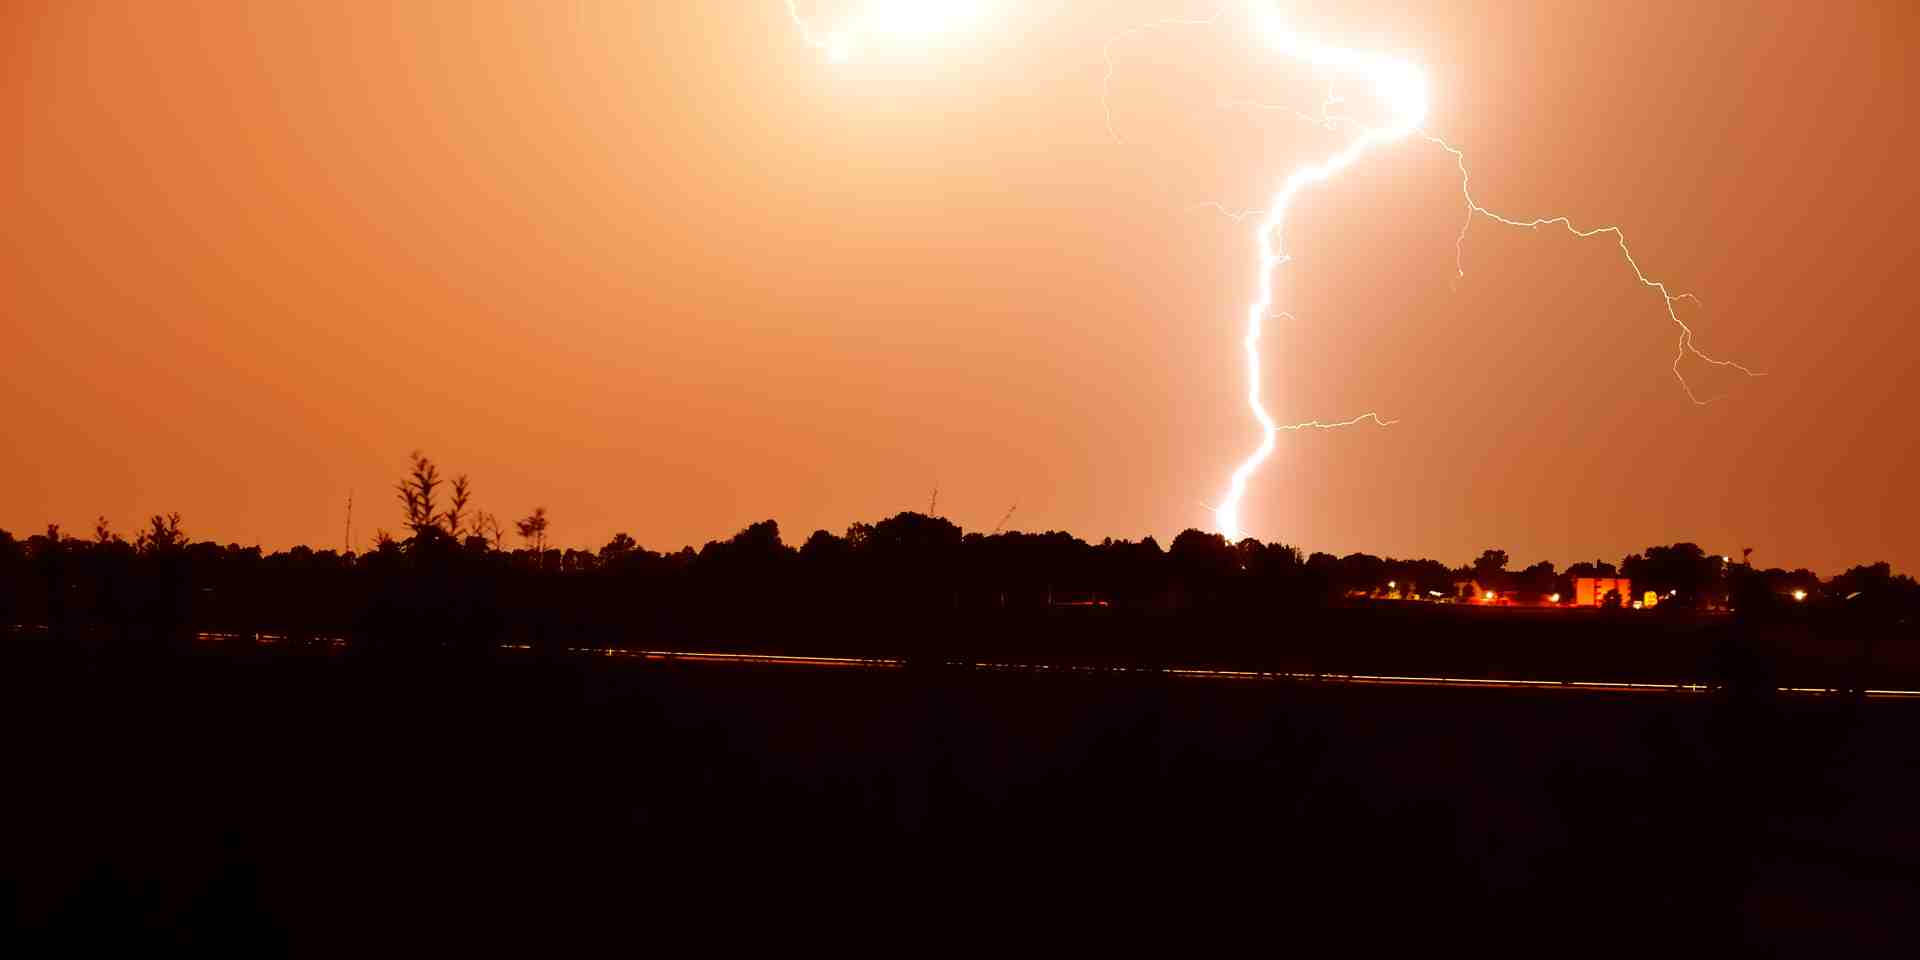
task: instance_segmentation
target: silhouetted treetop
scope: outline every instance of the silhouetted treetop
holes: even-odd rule
[[[847,526],[844,536],[815,529],[797,550],[784,541],[777,520],[761,520],[701,547],[655,553],[622,531],[597,550],[551,547],[547,511],[540,506],[514,525],[525,546],[507,551],[498,521],[472,504],[472,487],[464,475],[443,482],[438,465],[416,450],[396,488],[407,539],[379,533],[376,550],[358,555],[299,546],[278,553],[190,540],[178,513],[154,514],[129,544],[99,517],[88,540],[69,537],[55,524],[23,541],[0,530],[0,624],[45,624],[56,637],[109,635],[123,647],[143,631],[153,650],[179,644],[189,631],[267,630],[292,636],[357,637],[378,650],[422,648],[452,635],[477,650],[518,629],[533,646],[561,643],[545,624],[568,621],[615,633],[637,622],[670,632],[802,611],[828,611],[840,619],[875,618],[911,633],[936,612],[1070,608],[1283,610],[1375,600],[1453,599],[1468,578],[1507,601],[1543,603],[1572,594],[1574,578],[1626,576],[1635,595],[1610,594],[1609,605],[1626,605],[1652,590],[1663,609],[1736,607],[1745,616],[1790,616],[1795,610],[1832,612],[1865,623],[1910,622],[1920,607],[1920,585],[1881,562],[1856,566],[1828,580],[1807,570],[1755,569],[1685,541],[1647,548],[1620,561],[1578,561],[1561,572],[1544,560],[1514,571],[1504,550],[1484,550],[1468,567],[1355,552],[1340,556],[1187,528],[1164,551],[1153,537],[1088,542],[1063,531],[967,531],[945,518],[910,511]]]

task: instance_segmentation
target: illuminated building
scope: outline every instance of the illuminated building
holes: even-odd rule
[[[1623,603],[1628,602],[1633,594],[1630,578],[1580,577],[1574,579],[1574,606],[1601,606],[1609,592],[1617,592]]]

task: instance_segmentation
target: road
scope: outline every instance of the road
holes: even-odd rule
[[[1262,671],[1169,667],[1096,666],[1040,663],[950,661],[945,665],[984,671],[1079,674],[1162,674],[1184,680],[1234,682],[1277,682],[1468,689],[1536,690],[1572,693],[1611,693],[1665,695],[1699,695],[1713,692],[1713,686],[1697,682],[1654,683],[1596,680],[1570,680]],[[569,654],[655,661],[719,665],[753,665],[824,669],[898,670],[908,666],[904,659],[816,656],[739,652],[733,653],[597,647],[567,648]],[[1920,689],[1869,688],[1859,692],[1870,700],[1920,700]],[[1782,694],[1812,696],[1837,695],[1848,691],[1813,687],[1779,687]],[[199,633],[201,642],[241,640],[241,634]],[[255,638],[260,645],[272,645],[287,638],[262,633]],[[503,651],[531,651],[527,644],[502,644]],[[347,644],[342,638],[323,638],[319,641],[336,648]],[[15,627],[15,631],[36,629]]]
[[[985,671],[1101,674],[1158,673],[1181,679],[1209,681],[1270,682],[1306,682],[1357,685],[1444,688],[1695,695],[1712,692],[1712,686],[1694,682],[1665,684],[1612,681],[1577,681],[1357,674],[1320,674],[1168,667],[1164,668],[997,662],[951,662],[947,665]],[[574,648],[571,653],[692,663],[784,666],[798,668],[891,670],[905,668],[906,662],[900,659],[809,656],[754,653],[726,653],[608,648]],[[1868,689],[1861,692],[1871,699],[1920,699],[1920,690]],[[1780,687],[1779,692],[1796,695],[1833,695],[1843,691],[1806,687]]]

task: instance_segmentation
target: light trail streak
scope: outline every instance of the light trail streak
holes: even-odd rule
[[[1231,9],[1245,9],[1255,38],[1268,51],[1318,70],[1359,76],[1391,115],[1387,126],[1357,126],[1358,133],[1347,145],[1322,161],[1295,169],[1283,180],[1265,207],[1242,211],[1212,201],[1190,209],[1210,206],[1237,224],[1264,210],[1252,234],[1257,254],[1256,296],[1247,309],[1241,344],[1245,363],[1247,407],[1262,431],[1258,445],[1231,473],[1223,502],[1212,507],[1215,529],[1232,542],[1244,536],[1240,510],[1253,474],[1273,455],[1279,432],[1346,427],[1369,421],[1382,427],[1397,423],[1370,412],[1343,421],[1281,424],[1272,417],[1263,400],[1261,339],[1269,316],[1299,322],[1288,313],[1275,313],[1275,270],[1291,261],[1281,235],[1294,200],[1306,189],[1332,179],[1370,153],[1416,135],[1444,149],[1456,159],[1467,216],[1456,239],[1456,281],[1464,277],[1464,240],[1476,215],[1506,226],[1533,229],[1558,225],[1578,239],[1610,234],[1639,282],[1662,295],[1666,315],[1680,330],[1671,370],[1693,405],[1706,405],[1718,397],[1701,398],[1679,368],[1687,357],[1753,377],[1762,375],[1741,364],[1707,355],[1695,345],[1693,330],[1679,317],[1676,302],[1698,299],[1645,275],[1617,225],[1580,229],[1565,215],[1520,220],[1495,213],[1472,198],[1464,152],[1423,128],[1429,105],[1425,74],[1417,65],[1388,56],[1319,43],[1289,27],[1271,0],[1246,0],[1220,7],[1208,17],[1170,17],[1134,26],[1111,36],[1103,46],[1102,106],[1107,133],[1115,143],[1125,143],[1114,122],[1110,93],[1116,68],[1115,49],[1120,42],[1144,33],[1184,27],[1213,27],[1225,23]],[[868,0],[834,27],[817,31],[790,0],[786,9],[807,43],[842,63],[872,39],[929,36],[983,16],[989,3],[959,0]],[[1249,100],[1222,103],[1228,109],[1286,110],[1317,126],[1334,131],[1347,118],[1332,111],[1344,102],[1330,76],[1318,119],[1295,109]]]
[[[1410,675],[1237,670],[1194,667],[1141,667],[1001,661],[959,661],[939,661],[940,666],[992,672],[1042,672],[1161,675],[1177,679],[1281,682],[1371,686],[1410,686],[1467,689],[1540,690],[1595,693],[1633,693],[1710,694],[1719,689],[1715,685],[1692,681],[1662,683],[1638,681],[1583,681],[1521,678],[1487,678]],[[660,662],[680,662],[722,665],[777,666],[901,670],[911,663],[901,658],[812,656],[745,652],[736,653],[607,647],[603,648],[568,648],[568,653],[629,658]],[[1868,688],[1852,691],[1872,699],[1920,699],[1920,690]],[[1786,686],[1774,688],[1780,693],[1813,696],[1837,695],[1850,692],[1839,688]],[[503,645],[503,649],[529,649],[524,645]]]
[[[1437,687],[1620,692],[1712,693],[1715,686],[1698,682],[1581,681],[1515,678],[1498,678],[1238,670],[1191,667],[1155,667],[991,661],[941,661],[942,666],[988,671],[1065,672],[1100,674],[1159,674],[1182,679],[1253,680],[1369,685],[1404,685]],[[896,670],[908,666],[909,660],[889,657],[846,657],[745,652],[690,651],[613,647],[567,647],[569,654],[694,663]],[[201,631],[196,637],[202,642],[253,639],[259,645],[271,645],[285,635]],[[1871,699],[1920,700],[1920,689],[1867,688],[1854,691]],[[1849,692],[1841,688],[1786,686],[1774,688],[1781,693],[1800,695],[1829,695]],[[531,652],[534,646],[524,643],[501,643],[502,651]],[[346,645],[345,638],[313,638],[334,647]],[[8,629],[46,631],[44,626],[15,625]]]

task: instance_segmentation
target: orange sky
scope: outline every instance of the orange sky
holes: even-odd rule
[[[808,531],[924,506],[937,481],[943,515],[985,529],[1017,502],[1015,526],[1133,537],[1199,526],[1258,432],[1243,410],[1238,331],[1253,276],[1247,231],[1191,204],[1256,205],[1284,172],[1345,142],[1285,114],[1220,110],[1243,96],[1314,109],[1318,90],[1217,30],[1143,37],[1121,45],[1114,114],[1130,145],[1109,143],[1100,111],[1101,42],[1179,5],[1029,3],[1003,34],[930,56],[829,66],[794,37],[780,3],[92,3],[31,0],[0,9],[5,241],[0,268],[0,526],[19,533],[178,509],[198,537],[339,546],[347,492],[357,492],[356,540],[399,523],[390,488],[415,446],[475,480],[480,506],[510,518],[547,505],[555,543],[597,547],[618,529],[659,550],[705,541],[771,515],[795,543]],[[1463,213],[1451,157],[1417,141],[1390,148],[1300,202],[1278,303],[1300,319],[1268,328],[1267,389],[1277,418],[1400,417],[1394,428],[1285,436],[1243,509],[1250,534],[1315,549],[1467,559],[1486,546],[1563,563],[1678,540],[1824,571],[1881,558],[1920,569],[1916,250],[1914,8],[1902,3],[1456,3],[1411,11],[1383,3],[1299,4],[1301,21],[1350,46],[1391,51],[1428,66],[1434,130],[1467,150],[1477,199],[1498,211],[1623,225],[1644,268],[1705,300],[1686,314],[1705,350],[1769,372],[1758,381],[1687,367],[1719,404],[1695,409],[1669,374],[1675,331],[1608,244],[1475,223],[1456,284],[1453,241]]]

